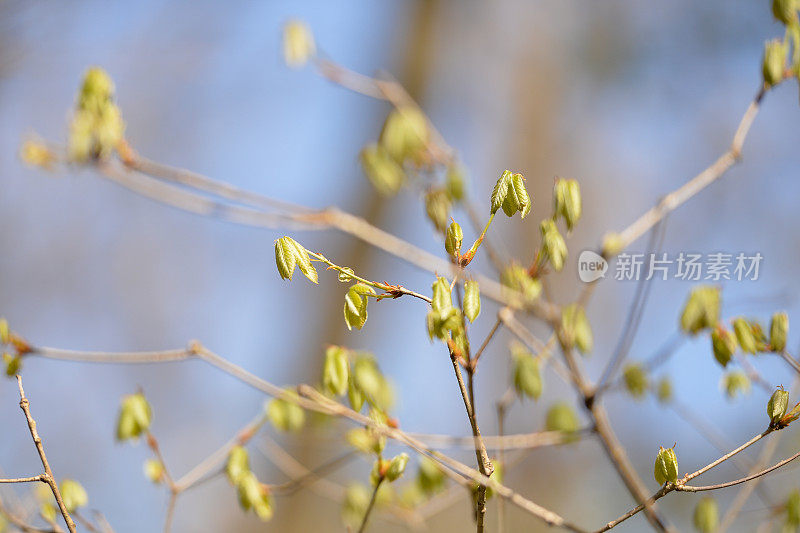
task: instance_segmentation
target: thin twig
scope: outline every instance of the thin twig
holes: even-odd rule
[[[35,445],[45,472],[45,477],[44,481],[50,486],[51,490],[70,533],[76,533],[76,526],[66,507],[46,456],[41,438],[38,433],[36,423],[30,412],[29,402],[24,393],[21,375],[16,375],[20,398],[20,407],[24,413],[27,421],[31,436]]]

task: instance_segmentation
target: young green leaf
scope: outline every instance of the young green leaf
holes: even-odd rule
[[[563,238],[552,219],[544,219],[540,225],[540,229],[542,240],[542,249],[545,255],[549,260],[554,269],[558,272],[562,270],[568,254],[567,246]]]
[[[338,396],[344,395],[347,391],[349,376],[349,362],[346,350],[339,346],[330,346],[326,351],[323,369],[323,385],[329,393]]]
[[[512,185],[512,181],[513,173],[508,170],[504,170],[494,187],[491,196],[490,213],[493,214],[502,207],[510,188]]]
[[[474,322],[479,315],[481,309],[480,292],[478,282],[473,280],[466,280],[464,286],[464,292],[463,309],[464,315],[470,322]]]
[[[526,396],[535,400],[540,397],[543,389],[541,376],[538,363],[531,353],[526,350],[523,346],[516,344],[512,346],[513,378],[513,385],[519,397],[524,399]]]
[[[692,290],[688,298],[681,315],[680,322],[681,328],[686,332],[692,335],[696,334],[701,330],[713,328],[719,320],[720,304],[720,292],[717,287],[707,286],[701,286]]]
[[[344,318],[349,330],[355,328],[359,330],[362,329],[368,318],[367,309],[368,301],[368,297],[376,294],[375,290],[371,287],[362,283],[358,283],[351,286],[345,296],[344,311]]]
[[[693,519],[695,529],[701,533],[714,533],[719,525],[718,506],[716,500],[712,497],[703,497],[698,503],[695,509]]]

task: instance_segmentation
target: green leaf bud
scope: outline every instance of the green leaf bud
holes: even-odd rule
[[[231,448],[229,452],[225,468],[225,473],[227,478],[232,485],[237,485],[244,474],[250,472],[249,455],[246,449],[240,445],[236,445]]]
[[[246,511],[251,510],[263,521],[267,521],[273,516],[272,502],[267,487],[260,482],[253,473],[248,471],[242,475],[237,484],[237,490],[239,502],[242,509]]]
[[[785,505],[787,515],[786,520],[786,524],[791,527],[796,529],[796,528],[800,527],[800,490],[794,489],[790,494]]]
[[[303,426],[305,422],[305,412],[297,403],[281,398],[274,398],[267,403],[265,408],[267,417],[274,427],[280,431],[285,431],[294,432],[300,430]],[[296,392],[287,389],[287,394],[291,397],[296,398]]]
[[[10,330],[8,322],[5,318],[0,318],[0,344],[5,345],[10,343],[11,339]]]
[[[788,407],[789,397],[789,393],[782,388],[784,387],[779,387],[772,395],[767,404],[767,413],[770,419],[770,426],[776,426],[786,413]]]
[[[490,212],[492,214],[496,213],[496,211],[502,207],[508,193],[509,189],[512,185],[512,181],[513,173],[506,169],[501,175],[494,187],[491,195]]]
[[[401,165],[397,163],[381,145],[373,143],[366,146],[362,149],[359,157],[364,173],[369,180],[379,193],[385,196],[392,196],[396,194],[406,181],[406,175]]]
[[[724,328],[720,322],[712,331],[711,335],[712,347],[715,359],[724,367],[729,363],[737,348],[737,341],[735,335]]]
[[[562,216],[570,232],[581,217],[582,209],[580,187],[577,181],[573,179],[556,178],[554,189],[554,210],[557,216]]]
[[[757,332],[753,328],[752,324],[742,317],[739,317],[733,320],[733,326],[735,334],[741,349],[745,352],[753,354],[757,352],[759,348],[759,344],[757,336]]]
[[[367,321],[368,316],[367,309],[369,296],[373,296],[376,294],[375,290],[371,287],[362,283],[358,283],[351,286],[345,296],[345,301],[343,310],[345,322],[349,330],[356,329],[361,330]]]
[[[788,315],[784,312],[778,312],[773,314],[770,327],[770,338],[769,342],[771,350],[775,352],[783,352],[785,348],[789,325]]]
[[[438,231],[445,232],[450,215],[451,202],[446,192],[442,189],[434,189],[425,194],[425,204],[426,214],[429,219],[434,225]]]
[[[163,463],[156,459],[151,458],[144,461],[143,470],[146,478],[155,484],[161,484],[165,478],[165,469]]]
[[[465,198],[465,181],[463,168],[457,164],[451,164],[447,169],[445,180],[445,189],[450,199],[453,203],[459,203]]]
[[[678,464],[676,455],[673,448],[660,448],[655,461],[654,474],[655,479],[660,486],[668,482],[673,483],[677,482],[678,476]]]
[[[512,349],[513,373],[513,384],[517,393],[520,398],[529,397],[535,400],[540,397],[543,389],[541,376],[537,360],[523,348],[520,347],[516,349]]]
[[[344,395],[347,391],[349,376],[349,362],[346,350],[339,346],[329,346],[326,351],[323,369],[323,385],[326,391],[333,395],[340,396]]]
[[[657,397],[659,402],[663,403],[667,403],[672,400],[673,394],[673,389],[671,381],[668,377],[665,376],[660,379],[657,386]]]
[[[359,412],[363,406],[365,399],[363,393],[357,388],[351,374],[348,384],[348,400],[353,410]]]
[[[749,378],[742,371],[735,371],[725,374],[722,378],[721,385],[726,395],[729,399],[735,399],[738,395],[749,393],[751,386]]]
[[[79,482],[71,479],[65,479],[59,484],[62,500],[66,508],[69,513],[74,513],[78,508],[87,506],[89,501],[87,492]]]
[[[2,356],[3,362],[5,366],[5,373],[8,377],[12,377],[16,375],[20,372],[22,364],[22,359],[20,355],[12,355],[8,352],[4,352]]]
[[[424,161],[426,147],[430,137],[430,132],[427,119],[420,109],[414,106],[404,106],[392,110],[387,117],[382,129],[379,139],[380,144],[397,163],[409,162],[418,164]]]
[[[370,428],[357,428],[346,432],[346,441],[357,450],[367,455],[380,454],[384,450],[386,438]]]
[[[481,310],[480,292],[478,282],[473,280],[467,280],[464,284],[464,292],[463,309],[464,315],[470,322],[474,322],[479,315]]]
[[[591,352],[593,345],[593,336],[590,324],[584,310],[580,305],[575,303],[565,306],[562,310],[562,316],[561,327],[559,331],[559,339],[563,347],[567,348],[576,347],[583,355]]]
[[[785,25],[790,25],[798,21],[797,12],[799,6],[797,0],[772,0],[772,11],[775,18]]]
[[[712,497],[705,497],[700,499],[695,509],[693,519],[695,529],[701,533],[712,533],[717,530],[719,524],[718,507],[716,500]]]
[[[463,232],[461,227],[457,222],[452,222],[447,229],[445,241],[445,249],[449,255],[456,258],[460,256],[463,240]]]
[[[538,298],[541,292],[541,282],[537,279],[531,277],[525,268],[515,262],[505,270],[501,275],[501,281],[502,285],[514,291],[521,293],[524,299],[530,302]]]
[[[137,394],[127,395],[122,398],[120,410],[118,416],[116,435],[117,440],[122,441],[137,438],[144,434],[148,431],[152,418],[152,412],[151,407],[142,393],[135,393]]]
[[[683,309],[680,320],[680,324],[683,331],[693,335],[704,329],[708,329],[713,327],[718,323],[720,308],[720,292],[717,287],[709,286],[699,286],[692,290]]]
[[[639,363],[632,363],[627,365],[623,371],[623,380],[627,391],[636,399],[642,399],[649,388],[649,379],[646,369]]]
[[[563,238],[552,219],[545,219],[540,223],[540,228],[542,239],[542,249],[545,255],[549,260],[551,264],[556,271],[561,271],[563,267],[568,254],[567,246]]]
[[[385,479],[390,482],[392,482],[400,478],[404,472],[410,457],[405,453],[401,453],[390,460],[388,467],[385,472]]]
[[[312,33],[308,26],[303,22],[298,20],[290,20],[284,25],[283,32],[283,51],[284,59],[287,65],[292,68],[298,68],[304,66],[316,53],[314,38]]]
[[[763,79],[766,86],[771,87],[783,81],[788,48],[781,39],[772,39],[765,44],[762,66]],[[785,2],[787,0],[777,0]]]
[[[546,415],[546,431],[557,431],[568,434],[573,436],[579,429],[579,420],[574,410],[570,405],[563,402],[558,402],[551,406]]]

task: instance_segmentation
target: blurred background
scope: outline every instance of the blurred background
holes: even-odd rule
[[[739,120],[759,87],[763,41],[783,34],[766,1],[578,2],[573,0],[217,3],[207,2],[67,3],[5,0],[0,8],[0,313],[33,344],[88,350],[150,350],[181,347],[194,338],[232,361],[279,385],[319,380],[324,346],[331,343],[372,351],[397,389],[396,415],[406,431],[467,435],[470,431],[446,352],[428,340],[419,302],[403,299],[373,304],[365,330],[348,332],[341,315],[344,286],[323,272],[320,285],[281,282],[275,269],[273,241],[287,232],[247,228],[186,214],[134,195],[86,169],[51,175],[24,167],[16,155],[21,139],[33,132],[51,140],[65,140],[69,113],[83,73],[90,64],[104,67],[115,81],[129,142],[143,155],[271,196],[315,207],[337,205],[435,254],[444,253],[415,192],[382,200],[363,176],[356,154],[377,136],[390,105],[333,86],[310,69],[286,69],[280,53],[281,25],[293,16],[308,21],[320,49],[351,69],[369,74],[385,68],[407,87],[469,169],[471,196],[483,211],[497,176],[505,167],[524,173],[535,203],[530,218],[497,219],[489,235],[506,257],[529,262],[539,239],[538,221],[550,214],[553,176],[576,177],[583,190],[584,217],[569,240],[570,265],[550,280],[558,302],[568,302],[580,289],[574,262],[580,250],[598,247],[605,231],[622,229],[658,200],[704,168],[727,148]],[[24,363],[25,386],[56,476],[78,478],[117,531],[157,531],[162,528],[166,496],[141,473],[147,446],[116,445],[113,436],[119,397],[142,386],[154,409],[153,429],[172,472],[183,474],[229,438],[262,408],[264,396],[199,362],[136,366],[89,365],[31,358]],[[723,282],[723,316],[746,314],[767,319],[777,308],[797,312],[797,216],[799,116],[797,84],[789,81],[768,95],[745,145],[743,163],[667,219],[663,249],[668,252],[760,252],[764,257],[758,281]],[[624,513],[633,503],[593,438],[566,447],[535,449],[505,477],[509,487],[589,529]],[[175,518],[175,531],[340,531],[339,505],[306,490],[276,501],[276,517],[266,525],[240,511],[228,482],[221,477],[180,497]],[[685,342],[660,373],[672,376],[676,395],[733,443],[742,442],[764,428],[767,393],[755,387],[750,395],[729,402],[717,386],[722,373],[705,337]],[[636,402],[620,391],[605,397],[611,420],[638,471],[653,491],[652,466],[657,447],[676,443],[682,472],[701,467],[720,454],[694,428],[652,398]],[[329,232],[292,233],[301,243],[372,279],[385,279],[427,294],[432,276],[345,235]],[[586,367],[597,378],[622,331],[636,284],[606,279],[587,310],[597,341]],[[630,358],[644,360],[677,334],[678,315],[692,283],[655,281]],[[0,383],[0,469],[10,476],[31,475],[41,469],[19,408],[15,383],[5,378]],[[477,376],[477,409],[484,434],[496,434],[495,403],[509,385],[509,334],[502,332],[488,350]],[[305,465],[314,466],[342,452],[341,425],[290,437],[265,429]],[[547,407],[559,399],[578,405],[572,391],[548,371],[543,398],[513,405],[507,432],[540,431]],[[433,531],[460,531],[473,527],[467,494],[427,523]],[[681,530],[689,530],[696,497],[674,493],[661,506]],[[790,465],[769,477],[768,492],[778,505],[797,484],[797,470]],[[776,356],[762,356],[757,365],[771,383],[789,386],[793,378]],[[735,530],[751,531],[770,514],[766,505],[751,497]],[[366,481],[371,463],[361,458],[331,474],[336,482]],[[261,479],[278,484],[287,479],[253,446],[253,467]],[[542,523],[509,505],[509,531],[547,529]],[[486,299],[471,338],[482,339],[494,323],[496,306]],[[800,446],[795,427],[781,437],[775,459],[786,457]],[[726,464],[703,478],[710,483],[740,476]],[[618,528],[621,532],[647,529],[641,514]],[[371,523],[376,532],[401,529],[377,516]],[[735,488],[716,493],[723,511],[736,493]],[[493,531],[497,507],[492,499],[487,514]],[[474,453],[455,451],[458,458],[473,465]],[[480,259],[473,268],[492,273]]]

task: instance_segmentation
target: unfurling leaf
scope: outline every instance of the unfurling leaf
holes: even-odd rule
[[[401,453],[391,459],[384,475],[387,481],[392,482],[401,477],[404,472],[410,457],[405,453]]]
[[[312,264],[308,252],[304,247],[288,236],[285,236],[275,241],[275,252],[277,268],[282,279],[292,280],[293,272],[296,265],[306,277],[311,281],[316,284],[318,283],[318,275],[316,270]]]
[[[255,514],[263,521],[268,521],[273,515],[272,503],[270,495],[266,486],[261,483],[250,470],[242,475],[237,484],[237,488],[239,503],[243,510],[247,511],[252,509]]]
[[[514,263],[501,274],[501,281],[502,285],[517,292],[521,293],[524,299],[529,302],[535,300],[541,294],[541,283],[538,279],[532,278],[524,268],[516,263]]]
[[[13,377],[19,373],[22,365],[22,357],[19,355],[12,355],[7,352],[3,352],[2,357],[3,363],[5,366],[5,372],[6,376]]]
[[[513,172],[505,170],[501,175],[494,187],[491,196],[490,209],[490,213],[493,214],[502,207],[512,183]]]
[[[798,2],[795,0],[772,0],[772,11],[775,18],[785,25],[790,25],[797,22],[797,18]]]
[[[289,67],[298,68],[303,66],[314,56],[316,49],[313,35],[310,29],[304,22],[297,20],[291,20],[284,25],[283,32],[283,53],[285,62]]]
[[[362,283],[358,283],[351,286],[345,296],[344,311],[344,318],[349,330],[355,328],[359,330],[362,329],[368,318],[367,310],[368,300],[369,296],[376,296],[375,290],[371,287]]]
[[[461,202],[465,196],[465,187],[464,170],[459,164],[451,164],[447,170],[445,180],[445,189],[450,199],[453,203]]]
[[[501,175],[495,185],[491,196],[490,207],[490,213],[493,214],[502,207],[505,214],[510,217],[514,215],[518,210],[521,214],[522,219],[531,211],[532,202],[524,184],[524,177],[520,174],[515,174],[506,169]]]
[[[655,479],[660,486],[667,482],[676,483],[678,476],[678,464],[676,455],[673,448],[666,448],[660,447],[659,451],[656,458],[654,468],[654,475]]]
[[[682,312],[680,322],[681,328],[686,332],[693,335],[702,330],[713,328],[717,323],[719,319],[720,303],[720,292],[717,287],[707,286],[701,286],[692,290]]]
[[[446,192],[442,189],[435,189],[428,192],[425,196],[425,204],[426,214],[429,219],[434,225],[438,231],[445,232],[447,227],[447,222],[450,216],[451,202]]]
[[[789,393],[782,388],[784,387],[779,387],[772,395],[767,404],[767,413],[770,419],[770,425],[774,426],[778,424],[786,413],[789,401]]]
[[[768,87],[774,86],[783,80],[788,48],[781,39],[774,39],[765,43],[765,47],[762,65],[762,71],[764,83]]]
[[[767,351],[769,347],[767,344],[767,339],[760,324],[755,321],[749,321],[741,316],[733,320],[733,326],[739,345],[744,352],[754,354],[761,351]]]
[[[464,284],[464,292],[463,309],[464,315],[470,322],[474,322],[479,315],[481,309],[480,292],[478,282],[473,280],[467,280]]]
[[[344,395],[347,391],[349,376],[349,362],[346,350],[339,346],[330,346],[326,351],[323,372],[323,385],[329,393],[338,396]]]

